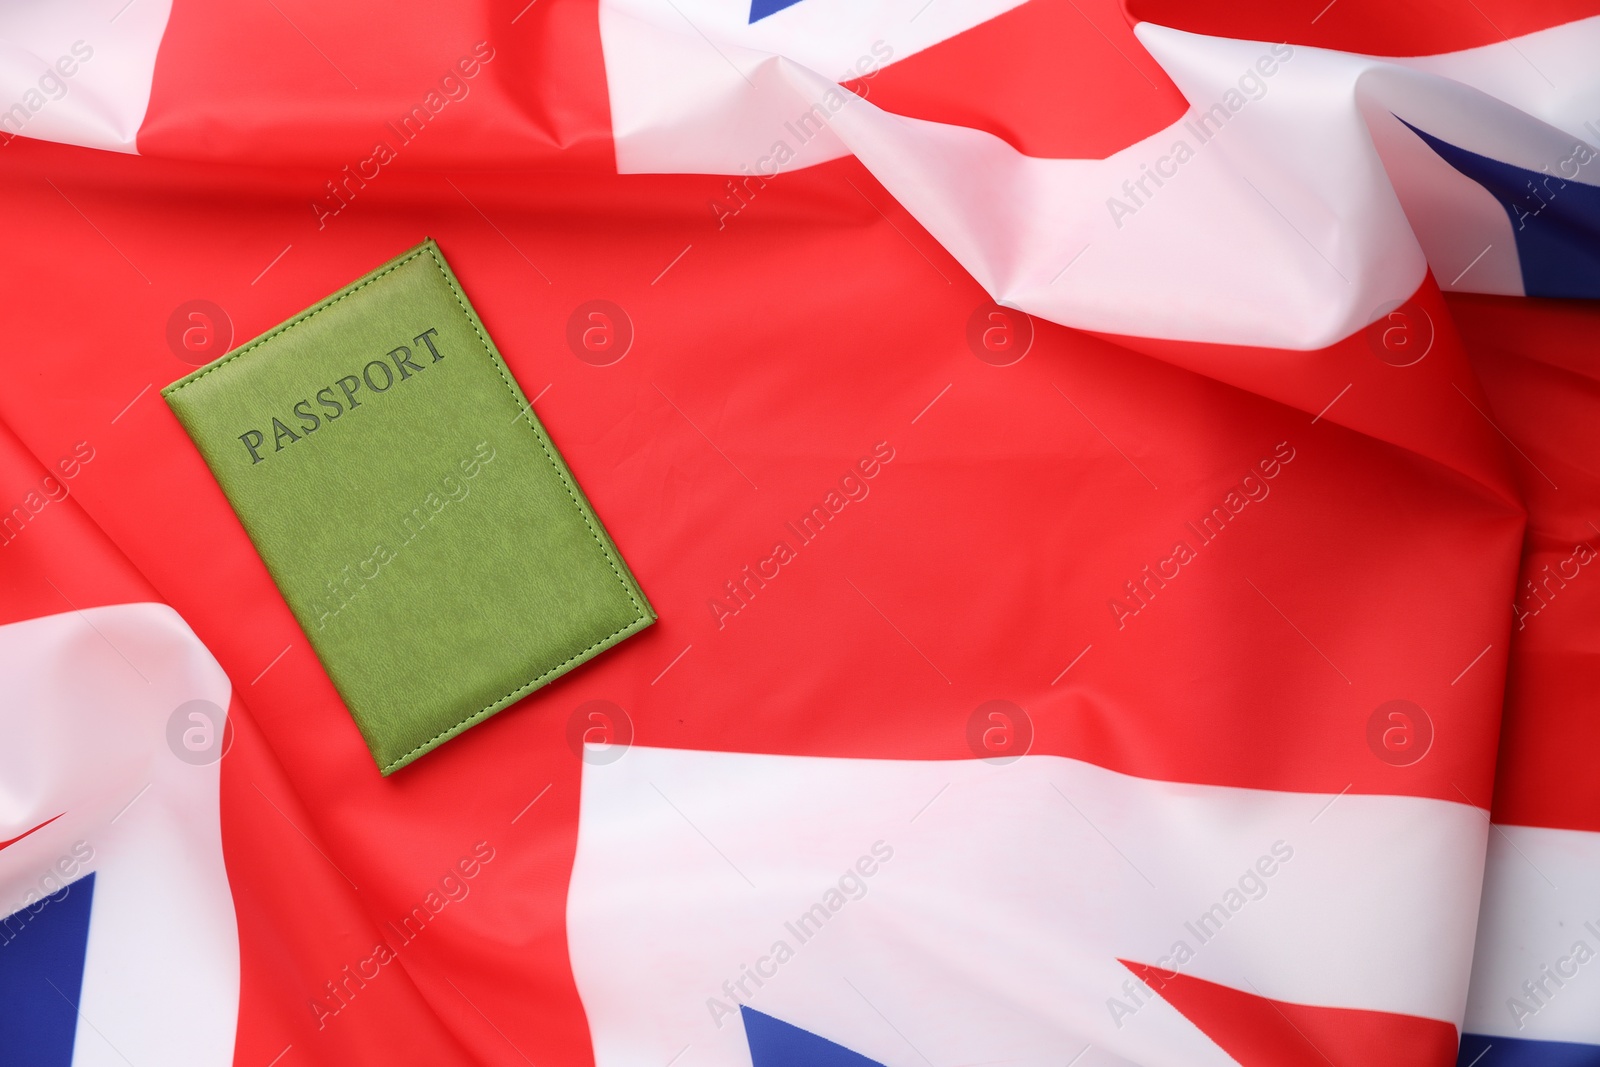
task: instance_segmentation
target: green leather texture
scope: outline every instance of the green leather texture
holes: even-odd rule
[[[392,772],[652,623],[655,613],[511,375],[432,239],[272,330],[165,388],[163,395],[207,462],[362,733],[383,775]]]

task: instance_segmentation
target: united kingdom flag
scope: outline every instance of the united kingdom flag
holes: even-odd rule
[[[1595,332],[1600,323],[1600,8],[1582,0],[1292,4],[1085,0],[490,0],[474,4],[26,0],[0,12],[0,185],[10,206],[0,441],[0,1063],[26,1065],[560,1064],[605,1067],[1062,1067],[1577,1067],[1600,1062],[1600,719]],[[380,775],[327,672],[160,390],[432,234],[655,608],[658,624],[388,777]]]

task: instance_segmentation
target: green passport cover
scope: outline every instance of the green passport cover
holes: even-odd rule
[[[523,395],[432,239],[222,358],[166,387],[163,396],[207,462],[360,729],[385,776],[655,621],[655,613]]]

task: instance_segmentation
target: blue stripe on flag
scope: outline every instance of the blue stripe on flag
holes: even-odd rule
[[[1600,1045],[1579,1044],[1468,1034],[1462,1036],[1457,1067],[1600,1067]]]
[[[1509,216],[1518,251],[1526,295],[1539,297],[1600,298],[1600,187],[1566,179],[1560,163],[1570,162],[1575,173],[1582,165],[1573,156],[1566,161],[1552,161],[1551,173],[1529,170],[1459,148],[1407,123],[1408,127],[1456,170],[1480,184],[1501,204]]]
[[[880,1063],[807,1031],[741,1004],[741,1014],[754,1067],[884,1067]]]
[[[799,0],[752,0],[748,21],[751,24],[801,1]]]
[[[0,919],[0,1051],[4,1062],[40,1067],[71,1067],[95,876],[92,872],[55,893]]]

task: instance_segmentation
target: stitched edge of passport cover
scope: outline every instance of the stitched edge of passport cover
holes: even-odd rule
[[[569,498],[636,612],[632,620],[574,655],[543,670],[518,687],[468,715],[387,764],[379,763],[381,773],[387,776],[566,672],[652,624],[658,618],[616,547],[522,392],[432,237],[426,238],[421,244],[320,301],[290,319],[204,367],[197,369],[160,390],[167,400],[191,384],[241,358],[417,258],[427,254],[435,266],[523,417],[516,420],[532,429],[540,451],[554,469]],[[315,651],[316,647],[293,605],[288,605]],[[182,411],[172,409],[188,432]],[[248,535],[251,529],[235,511]]]

